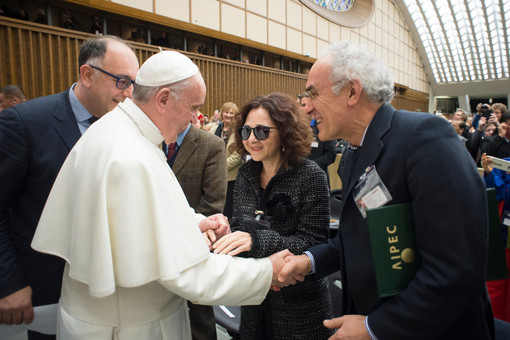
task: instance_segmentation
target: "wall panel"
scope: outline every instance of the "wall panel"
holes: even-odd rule
[[[30,99],[63,91],[79,79],[78,60],[79,48],[85,40],[95,36],[90,34],[4,17],[0,17],[0,40],[2,44],[0,48],[0,62],[3,67],[0,73],[0,88],[9,84],[20,85]],[[188,56],[199,66],[207,86],[207,94],[205,104],[201,110],[204,114],[211,115],[215,109],[219,109],[224,102],[233,101],[240,107],[255,96],[276,91],[283,92],[295,96],[304,89],[306,82],[306,75],[299,74],[250,64],[181,51]],[[135,53],[141,63],[160,50],[156,46],[131,42],[135,49]]]

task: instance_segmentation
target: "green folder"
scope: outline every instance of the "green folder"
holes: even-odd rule
[[[379,297],[385,297],[397,294],[407,287],[410,282],[421,265],[421,258],[416,248],[414,225],[411,203],[405,203],[376,208],[367,210],[367,219],[376,279]]]
[[[387,297],[397,294],[407,287],[421,265],[421,257],[416,247],[413,214],[411,203],[405,203],[376,208],[367,210],[367,220],[378,292],[380,297]],[[508,277],[508,272],[506,264],[505,247],[502,237],[501,224],[498,212],[495,189],[488,189],[489,237],[489,257],[486,277],[488,281]]]

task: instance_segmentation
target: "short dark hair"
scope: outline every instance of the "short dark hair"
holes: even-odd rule
[[[504,112],[501,117],[500,119],[500,123],[503,123],[504,122],[508,124],[510,123],[509,120],[510,122],[510,112]]]
[[[109,35],[98,38],[92,38],[85,41],[82,45],[80,49],[78,61],[80,67],[85,64],[91,63],[91,61],[97,60],[102,61],[107,51],[107,46],[109,41],[116,41],[121,43],[125,45],[133,50],[133,47],[125,41],[118,37]],[[97,66],[102,66],[100,65],[94,65]]]
[[[309,123],[305,119],[304,115],[299,112],[299,108],[294,99],[287,95],[282,93],[274,93],[264,96],[258,96],[243,106],[239,114],[235,115],[235,127],[234,131],[236,140],[235,149],[242,156],[247,155],[248,151],[245,149],[238,131],[239,128],[244,125],[248,115],[253,109],[262,108],[268,112],[270,117],[275,123],[280,135],[281,143],[285,150],[282,154],[284,167],[289,168],[294,164],[299,162],[300,159],[307,156],[310,152],[312,139],[312,130]]]
[[[0,93],[4,94],[4,97],[9,98],[17,98],[21,100],[27,99],[26,98],[26,96],[24,92],[19,86],[15,85],[8,85],[1,89],[0,88]]]

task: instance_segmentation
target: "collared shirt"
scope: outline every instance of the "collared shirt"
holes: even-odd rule
[[[181,147],[180,146],[182,143],[189,130],[191,127],[191,123],[189,123],[186,129],[180,133],[178,135],[176,143],[177,143],[177,147]]]
[[[191,127],[191,123],[189,123],[186,129],[180,133],[178,134],[175,148],[175,152],[177,152],[184,139]],[[165,155],[167,155],[168,149],[168,145],[167,143],[163,149]]]
[[[74,89],[77,83],[73,84],[69,93],[69,97],[72,110],[78,124],[79,129],[82,135],[87,129],[90,125],[89,120],[92,116],[88,110],[83,106],[75,95]]]
[[[362,146],[366,135],[366,133],[369,127],[371,122],[370,122],[365,129],[359,146],[356,146],[352,144],[351,145],[350,141],[347,147],[352,150],[356,150],[357,148]]]

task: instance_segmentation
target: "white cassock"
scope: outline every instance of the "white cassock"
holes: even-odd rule
[[[268,259],[244,259],[210,253],[198,227],[198,221],[204,217],[190,208],[184,195],[160,148],[164,138],[151,120],[130,100],[126,100],[87,130],[71,151],[60,171],[49,196],[32,243],[33,249],[61,257],[67,261],[63,281],[58,320],[58,336],[62,339],[192,339],[185,299],[201,304],[251,305],[261,303],[269,290],[272,274],[272,265]]]

